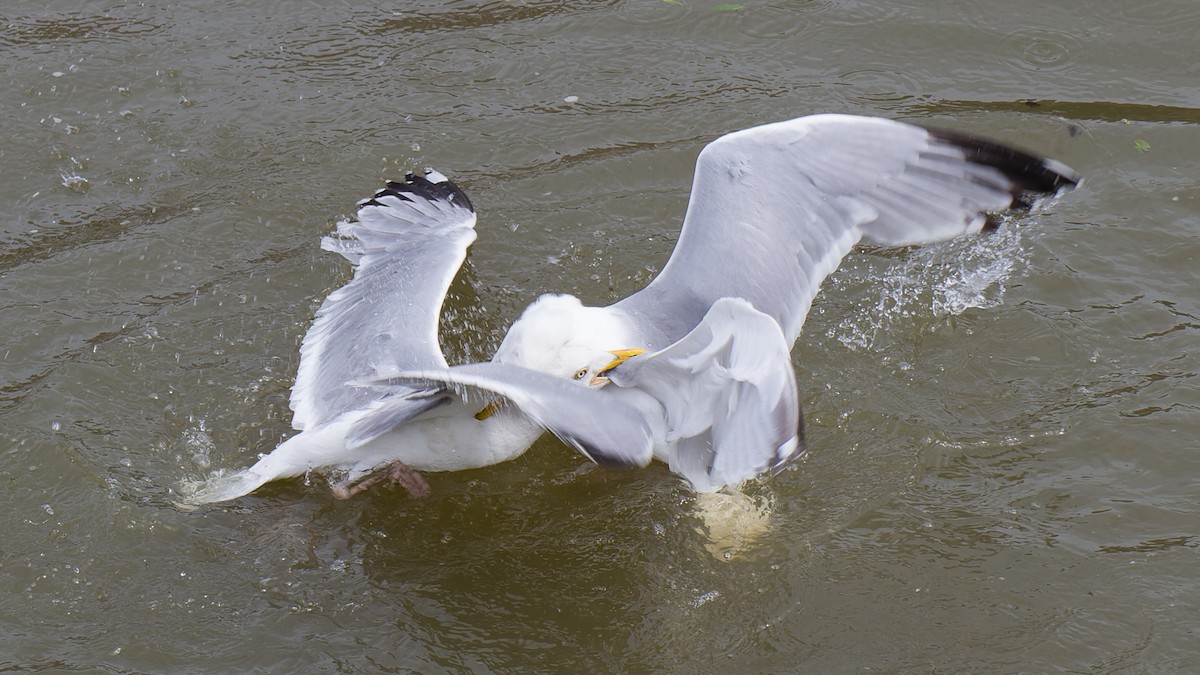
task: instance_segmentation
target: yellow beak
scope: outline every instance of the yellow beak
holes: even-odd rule
[[[605,374],[635,356],[645,353],[646,349],[634,348],[629,349],[615,350],[608,352],[617,357],[593,376],[589,382],[590,387],[608,383],[609,379]]]
[[[497,400],[488,404],[473,416],[478,420],[482,421],[487,419],[497,412],[500,408],[502,404],[501,401]]]

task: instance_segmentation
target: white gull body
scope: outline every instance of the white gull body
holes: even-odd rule
[[[268,481],[321,469],[339,474],[334,493],[345,496],[387,477],[418,493],[428,490],[415,471],[448,471],[484,466],[517,457],[546,429],[602,464],[643,465],[657,457],[701,491],[712,491],[779,468],[803,450],[802,421],[790,353],[821,282],[859,241],[905,247],[979,232],[989,224],[988,213],[1027,204],[1026,196],[1055,193],[1079,181],[1067,166],[984,140],[877,118],[819,114],[728,134],[707,145],[698,158],[692,193],[678,243],[663,270],[646,288],[607,307],[586,307],[572,296],[546,295],[533,302],[511,328],[490,362],[449,367],[438,346],[437,323],[444,295],[474,238],[475,213],[464,192],[436,171],[393,184],[359,205],[358,221],[344,223],[322,244],[356,265],[353,280],[327,297],[305,339],[291,401],[297,433],[248,469],[213,478],[188,497],[194,503],[221,501],[245,495]]]

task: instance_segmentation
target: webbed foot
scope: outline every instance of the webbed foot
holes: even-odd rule
[[[355,482],[341,481],[331,486],[336,499],[348,499],[376,485],[383,483],[402,486],[414,498],[425,498],[431,494],[431,488],[419,472],[398,461],[371,472]]]

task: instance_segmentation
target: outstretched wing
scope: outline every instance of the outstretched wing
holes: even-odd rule
[[[620,400],[569,381],[516,365],[486,362],[439,369],[406,371],[388,378],[357,384],[376,387],[403,386],[445,386],[459,390],[480,390],[502,398],[532,420],[597,463],[608,465],[645,466],[651,461],[654,431],[649,412],[658,413],[654,403],[630,397]]]
[[[430,170],[424,177],[409,174],[403,182],[389,182],[386,188],[358,204],[358,221],[339,223],[335,234],[322,240],[322,248],[341,254],[356,266],[352,280],[326,297],[302,343],[300,365],[290,401],[295,429],[314,428],[346,411],[364,406],[376,397],[374,392],[346,384],[409,369],[443,368],[447,365],[438,343],[438,321],[445,294],[475,237],[475,212],[465,193],[439,173]]]
[[[987,212],[1023,205],[1025,192],[1050,193],[1078,182],[1076,174],[1063,164],[957,133],[931,130],[880,118],[825,114],[811,116],[730,133],[709,144],[699,155],[690,201],[677,245],[661,273],[645,288],[615,305],[634,318],[657,347],[669,344],[691,330],[719,297],[741,297],[777,320],[789,344],[795,341],[821,282],[861,238],[896,246],[932,242],[983,229]]]
[[[666,427],[661,459],[701,491],[714,491],[726,485],[735,485],[767,470],[777,471],[804,450],[802,418],[789,345],[775,320],[740,298],[720,298],[691,332],[664,350],[629,360],[610,373],[612,385],[604,391],[620,398],[633,390],[647,393],[661,405]]]

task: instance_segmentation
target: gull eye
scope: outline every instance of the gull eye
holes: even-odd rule
[[[587,374],[588,370],[587,368],[582,368],[575,373],[573,377],[576,380],[580,380],[584,378]]]

